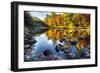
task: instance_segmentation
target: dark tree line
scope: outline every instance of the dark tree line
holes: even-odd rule
[[[25,27],[29,28],[38,27],[47,27],[48,26],[45,22],[38,18],[30,15],[28,12],[24,12],[24,23]]]

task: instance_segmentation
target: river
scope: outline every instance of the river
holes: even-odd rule
[[[31,60],[34,61],[38,61],[53,60],[65,60],[69,59],[68,54],[67,55],[66,50],[61,50],[58,48],[56,47],[59,45],[64,46],[68,46],[69,44],[71,48],[72,46],[71,51],[73,58],[70,59],[75,59],[77,58],[76,54],[77,55],[79,51],[77,50],[80,48],[76,48],[77,44],[78,43],[79,45],[79,41],[78,41],[79,37],[81,37],[84,33],[84,35],[90,32],[86,31],[87,30],[74,30],[58,29],[50,29],[48,30],[44,31],[46,32],[39,33],[35,33],[34,39],[36,40],[36,44],[35,42],[32,46],[32,53],[31,51],[32,55],[31,53],[32,57]],[[72,40],[73,40],[73,42],[69,42]],[[73,45],[72,45],[73,43],[77,43]]]

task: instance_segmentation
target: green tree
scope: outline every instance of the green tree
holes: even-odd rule
[[[30,25],[31,27],[33,22],[32,18],[28,12],[24,12],[24,23],[25,27],[28,27],[29,29]]]

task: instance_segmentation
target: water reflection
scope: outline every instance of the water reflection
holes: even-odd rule
[[[90,58],[90,33],[89,29],[73,29],[75,30],[71,29],[53,29],[41,30],[43,32],[39,32],[40,30],[41,29],[33,29],[29,31],[32,33],[23,34],[27,37],[24,37],[24,48],[27,48],[24,51],[24,57],[25,59],[23,60],[28,61],[40,61],[55,60],[62,60],[77,59],[86,59]],[[25,43],[30,40],[26,38],[30,36],[31,39],[30,39],[32,42],[31,46],[27,45],[29,42],[27,43]],[[26,39],[28,40],[26,41],[25,39]]]

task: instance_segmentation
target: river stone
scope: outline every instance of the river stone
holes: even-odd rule
[[[28,45],[24,45],[24,48],[27,49],[31,48],[31,46],[27,44]]]
[[[46,56],[50,56],[52,54],[51,50],[47,49],[42,53]]]
[[[37,41],[34,39],[30,40],[27,42],[34,43]]]
[[[28,36],[31,35],[27,32],[26,32],[23,34]]]

